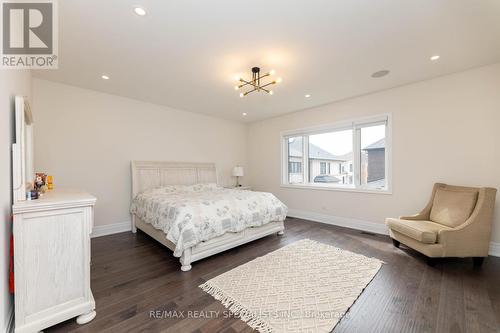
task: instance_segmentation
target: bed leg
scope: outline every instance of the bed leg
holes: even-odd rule
[[[136,233],[137,231],[136,222],[136,218],[135,214],[132,214],[132,226],[131,226],[132,228],[131,229],[132,233]]]
[[[277,235],[280,236],[284,235],[284,230],[280,230],[282,231],[278,231]]]
[[[191,270],[192,266],[191,265],[191,248],[185,250],[184,251],[180,259],[181,265],[181,270],[185,272]]]

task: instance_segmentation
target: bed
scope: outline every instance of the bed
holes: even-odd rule
[[[138,228],[174,252],[174,256],[179,257],[182,271],[189,271],[193,262],[254,240],[276,233],[281,236],[284,232],[284,221],[288,208],[270,193],[224,188],[218,185],[216,165],[212,163],[189,163],[167,162],[132,161],[132,201],[130,210],[132,215],[132,230],[135,234]]]

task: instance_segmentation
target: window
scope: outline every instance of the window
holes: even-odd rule
[[[310,186],[325,188],[336,188],[375,191],[389,191],[390,179],[387,167],[390,156],[389,116],[380,116],[368,119],[352,121],[309,129],[293,131],[282,133],[284,147],[283,180],[283,185]]]
[[[361,162],[361,185],[370,188],[381,188],[385,187],[386,183],[385,160],[386,162],[385,128],[385,124],[380,125],[367,126],[360,129],[361,153],[360,164]]]
[[[326,162],[320,162],[320,173],[321,175],[325,175],[326,173]]]
[[[298,174],[302,173],[302,163],[300,162],[289,162],[289,167],[290,173],[294,174]]]
[[[287,138],[288,146],[287,150],[288,158],[288,183],[291,184],[303,183],[303,173],[302,169],[303,159],[303,138],[299,136],[300,137],[291,137]]]
[[[352,129],[347,130],[333,131],[305,136],[308,143],[309,169],[309,179],[315,183],[332,184],[348,184],[348,178],[344,177],[318,177],[326,174],[326,165],[328,160],[331,163],[337,163],[341,166],[340,175],[346,174],[345,171],[345,163],[351,161],[353,156],[352,151]]]

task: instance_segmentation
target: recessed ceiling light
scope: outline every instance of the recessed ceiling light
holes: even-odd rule
[[[391,72],[388,70],[381,70],[376,72],[375,72],[370,76],[373,78],[380,78],[385,76],[389,74]]]
[[[141,16],[145,16],[146,14],[146,10],[144,8],[140,7],[134,7],[134,11],[137,15]]]
[[[105,80],[109,80],[110,78],[110,77],[106,75],[102,75],[101,78]]]
[[[431,61],[435,61],[439,59],[441,57],[439,55],[435,55],[431,57],[430,58]]]
[[[311,94],[307,94],[306,93],[305,98],[310,98],[311,96]]]
[[[247,116],[247,113],[245,112],[241,114],[244,116]]]

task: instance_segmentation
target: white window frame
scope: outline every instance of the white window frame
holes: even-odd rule
[[[392,114],[389,113],[380,115],[355,119],[317,126],[293,130],[282,131],[280,136],[281,144],[282,161],[281,180],[281,187],[300,189],[327,190],[386,194],[392,194]],[[352,130],[353,136],[353,172],[354,184],[350,185],[336,184],[325,184],[309,183],[309,161],[308,157],[309,139],[310,135],[325,133],[339,130]],[[361,185],[360,171],[361,167],[360,155],[361,151],[361,128],[386,123],[385,144],[385,172],[386,186],[380,189],[376,189],[371,187]],[[300,184],[292,184],[288,183],[288,138],[300,136],[303,138],[303,149],[302,172],[304,183]]]

